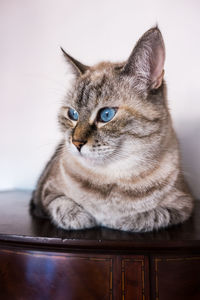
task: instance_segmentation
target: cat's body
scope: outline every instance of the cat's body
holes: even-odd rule
[[[163,80],[164,46],[161,34],[158,28],[153,28],[144,34],[137,44],[127,62],[122,64],[102,63],[92,67],[84,66],[65,53],[66,58],[72,65],[76,73],[76,79],[73,87],[60,111],[59,120],[63,134],[63,139],[40,178],[32,200],[32,210],[35,215],[46,214],[58,226],[65,229],[80,229],[101,226],[130,231],[148,231],[183,222],[192,214],[193,201],[181,172],[178,142],[173,129],[170,115],[167,107],[166,88]]]

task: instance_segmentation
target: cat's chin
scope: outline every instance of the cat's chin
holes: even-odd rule
[[[78,153],[80,154],[76,156],[79,161],[80,162],[85,165],[90,166],[100,166],[104,165],[105,161],[104,159],[90,156],[80,153]]]

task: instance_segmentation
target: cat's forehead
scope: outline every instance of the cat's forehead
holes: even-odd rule
[[[87,72],[85,75],[77,80],[73,88],[71,95],[71,99],[72,103],[75,107],[80,109],[87,106],[87,109],[92,109],[101,103],[104,105],[111,103],[115,88],[116,84],[116,79],[114,74],[112,65],[109,65],[101,63],[101,64]]]

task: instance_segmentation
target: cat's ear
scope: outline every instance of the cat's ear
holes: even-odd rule
[[[157,26],[150,29],[140,38],[132,52],[123,69],[123,73],[130,76],[134,76],[140,88],[145,89],[157,89],[161,86],[164,74],[165,49],[164,42],[160,31]]]
[[[62,47],[60,47],[63,53],[65,58],[71,67],[73,72],[77,76],[83,75],[89,68],[89,67],[83,64],[75,59],[64,51]]]

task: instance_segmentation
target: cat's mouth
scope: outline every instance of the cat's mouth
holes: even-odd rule
[[[91,166],[97,165],[101,166],[107,164],[105,165],[112,163],[116,163],[116,161],[122,160],[124,159],[126,155],[122,153],[122,142],[120,141],[117,142],[114,148],[107,145],[101,147],[99,146],[98,148],[87,144],[83,145],[80,150],[70,141],[69,145],[67,142],[67,147],[68,149],[78,161],[84,163],[82,164],[93,165]]]
[[[109,153],[104,154],[100,152],[102,151],[92,151],[87,145],[83,146],[79,151],[72,143],[70,146],[70,151],[73,155],[74,156],[81,162],[93,165],[100,165],[104,164],[107,158],[107,154]]]

